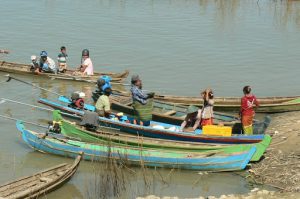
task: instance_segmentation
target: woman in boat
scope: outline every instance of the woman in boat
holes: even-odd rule
[[[40,60],[39,64],[42,72],[51,73],[55,73],[56,75],[57,71],[57,68],[55,64],[54,60],[49,57],[48,56],[47,52],[45,51],[41,51],[40,56]]]
[[[209,89],[205,89],[201,94],[201,95],[203,99],[203,104],[201,112],[201,120],[200,124],[202,127],[206,125],[213,125],[213,118],[214,116],[213,111],[214,99],[214,95],[212,90],[208,88]]]
[[[187,114],[184,121],[182,122],[180,130],[183,131],[194,131],[199,127],[201,120],[201,110],[197,107],[193,105],[190,105],[187,110]]]
[[[58,59],[57,57],[58,62],[59,72],[61,73],[65,73],[67,69],[67,62],[68,56],[66,52],[66,48],[67,47],[63,46],[59,49],[62,51],[58,54]]]
[[[131,83],[132,85],[131,90],[133,103],[134,115],[135,117],[134,124],[137,124],[145,126],[149,126],[152,119],[153,100],[152,100],[155,94],[151,92],[147,94],[142,91],[142,82],[138,75],[133,75],[131,79]]]
[[[254,108],[259,106],[256,96],[251,94],[251,87],[249,86],[245,86],[243,89],[244,96],[241,99],[241,108],[240,113],[243,130],[244,134],[248,135],[252,135],[253,133],[253,121],[255,114]]]
[[[83,75],[87,75],[89,76],[94,74],[93,64],[89,56],[89,51],[88,49],[84,49],[82,52],[82,59],[81,64],[79,68],[79,72]]]
[[[103,91],[103,93],[98,99],[95,106],[96,108],[96,112],[97,112],[99,116],[109,118],[111,113],[111,109],[109,97],[111,95],[112,91],[111,86],[109,85],[102,87]]]

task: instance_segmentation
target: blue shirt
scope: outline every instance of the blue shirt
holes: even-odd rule
[[[147,103],[147,99],[148,97],[147,95],[143,93],[143,91],[136,86],[132,86],[131,89],[132,97],[133,101],[137,101],[144,105]]]

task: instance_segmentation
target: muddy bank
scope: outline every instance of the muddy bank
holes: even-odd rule
[[[247,172],[246,177],[250,183],[257,184],[262,184],[269,185],[278,189],[278,192],[272,192],[265,190],[253,190],[249,193],[245,195],[223,195],[219,197],[210,196],[206,198],[233,199],[245,199],[266,198],[271,199],[300,198],[300,112],[292,112],[290,113],[285,113],[272,115],[272,121],[267,133],[273,136],[272,142],[265,154],[264,159],[257,163],[251,164],[251,168]],[[144,198],[146,199],[160,199],[160,197],[151,195]],[[179,197],[170,197],[166,196],[162,199],[175,199]],[[204,199],[206,197],[199,196],[198,198]]]

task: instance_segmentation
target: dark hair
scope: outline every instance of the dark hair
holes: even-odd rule
[[[63,46],[59,49],[64,50],[66,50],[66,48],[67,47]]]
[[[250,94],[251,90],[251,87],[249,86],[245,86],[243,89],[244,94]]]
[[[107,88],[104,90],[104,94],[109,96],[112,92],[112,89],[111,88]]]
[[[214,95],[212,91],[211,90],[208,94],[209,99],[213,99],[214,97]]]

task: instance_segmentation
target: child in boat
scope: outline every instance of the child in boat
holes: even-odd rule
[[[93,66],[93,64],[89,56],[89,51],[88,49],[84,49],[82,52],[82,57],[81,64],[79,68],[79,73],[83,75],[87,75],[89,76],[94,74],[93,69],[94,71]]]
[[[212,90],[208,88],[209,89],[205,89],[201,94],[201,95],[203,99],[203,106],[201,112],[201,120],[200,125],[202,126],[209,125],[213,125],[213,119],[214,115],[213,115],[214,95]]]
[[[251,94],[251,87],[249,86],[245,86],[243,89],[244,96],[241,99],[241,108],[240,112],[241,120],[243,128],[244,134],[248,135],[252,135],[253,133],[253,121],[255,114],[254,107],[258,107],[259,105],[256,96]]]
[[[194,131],[199,127],[201,120],[201,110],[197,107],[193,105],[190,105],[187,110],[187,114],[184,121],[182,122],[181,126],[180,131]]]
[[[97,112],[99,116],[109,118],[111,113],[111,109],[109,97],[111,95],[112,91],[111,87],[108,85],[105,89],[103,86],[103,93],[98,99],[95,106],[96,108],[96,112]]]
[[[35,73],[38,74],[41,72],[41,69],[37,60],[37,56],[36,55],[32,55],[31,58],[31,66],[30,70]]]
[[[66,48],[67,47],[63,46],[59,49],[62,51],[58,54],[58,59],[57,57],[58,63],[58,68],[60,73],[65,73],[67,69],[67,62],[68,56],[66,52]]]

